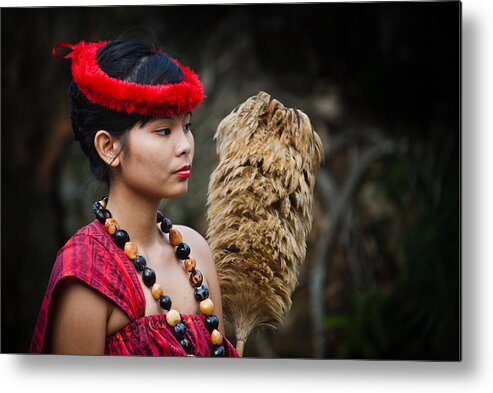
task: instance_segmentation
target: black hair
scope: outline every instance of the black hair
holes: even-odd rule
[[[128,114],[107,109],[99,105],[89,102],[73,80],[68,90],[68,94],[71,105],[71,114],[72,128],[75,135],[75,139],[79,141],[82,149],[88,158],[91,172],[96,179],[105,183],[109,186],[110,179],[109,174],[109,168],[99,155],[94,146],[94,136],[100,130],[106,130],[112,135],[122,140],[122,151],[126,145],[126,131],[138,123],[144,125],[151,118],[136,114]],[[111,77],[131,82],[148,85],[154,85],[164,83],[179,83],[184,77],[182,70],[165,54],[155,51],[152,47],[142,43],[116,40],[109,43],[99,49],[97,55],[97,61],[102,70]]]

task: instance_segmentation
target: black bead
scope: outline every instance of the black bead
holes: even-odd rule
[[[195,298],[197,301],[201,301],[207,299],[209,296],[209,292],[208,288],[206,284],[204,284],[194,289],[196,290],[194,292],[195,294]]]
[[[96,201],[95,203],[94,201],[93,208],[92,206],[94,214],[97,216],[98,211],[102,209],[103,207],[100,202],[101,201]]]
[[[161,222],[161,228],[162,232],[166,233],[170,233],[169,232],[172,227],[172,222],[167,218],[163,218]]]
[[[146,267],[145,267],[143,271],[142,276],[144,284],[148,287],[152,287],[156,281],[156,275],[154,270],[150,268]]]
[[[104,196],[100,199],[103,201],[107,204],[109,199],[108,196]]]
[[[117,245],[117,246],[123,249],[124,249],[125,243],[130,241],[130,238],[128,234],[125,230],[121,229],[117,229],[113,236],[115,242]]]
[[[186,327],[182,322],[180,322],[173,327],[173,333],[177,340],[181,340],[185,336],[187,328]]]
[[[103,224],[104,224],[107,218],[111,218],[112,217],[110,211],[104,208],[100,208],[96,213],[96,218]]]
[[[146,266],[146,261],[144,257],[140,255],[138,255],[133,261],[135,267],[137,271],[142,272]]]
[[[185,260],[189,255],[191,251],[191,250],[188,244],[183,242],[179,244],[176,249],[176,256],[181,260]]]
[[[158,223],[163,221],[164,217],[163,213],[159,210],[157,210],[156,222]]]
[[[218,328],[219,321],[217,316],[213,315],[207,315],[204,320],[204,324],[209,333],[212,333],[213,330]]]
[[[212,351],[211,355],[214,357],[221,357],[225,356],[225,349],[223,345],[217,347]]]
[[[171,308],[172,302],[170,297],[166,295],[164,295],[159,298],[159,303],[160,307],[164,309],[169,311]]]
[[[184,338],[180,340],[180,344],[185,351],[187,353],[191,353],[192,347],[191,343],[188,339]]]

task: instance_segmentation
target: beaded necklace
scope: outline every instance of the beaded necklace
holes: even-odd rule
[[[138,253],[137,245],[131,241],[127,232],[120,227],[107,208],[108,197],[106,196],[93,204],[93,212],[100,223],[104,225],[106,232],[111,235],[116,245],[122,249],[127,257],[132,261],[136,270],[142,273],[142,279],[145,285],[150,288],[153,297],[162,309],[166,310],[166,322],[172,328],[173,334],[187,354],[191,354],[193,348],[191,342],[185,337],[187,330],[186,325],[181,321],[181,317],[178,311],[171,308],[172,302],[169,296],[165,295],[162,288],[156,281],[156,275],[154,270],[146,266],[146,259]],[[205,315],[204,324],[209,333],[213,348],[210,356],[220,357],[225,355],[225,349],[222,343],[224,338],[218,329],[219,319],[213,314],[214,305],[209,296],[209,291],[207,285],[203,283],[203,275],[196,267],[196,261],[190,254],[191,250],[188,244],[183,241],[181,233],[173,227],[172,222],[157,209],[157,221],[160,225],[161,231],[169,234],[169,240],[172,246],[176,247],[175,252],[177,258],[183,262],[184,269],[190,274],[189,279],[194,291],[195,298],[199,303],[200,312]]]

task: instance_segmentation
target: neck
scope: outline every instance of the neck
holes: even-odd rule
[[[160,235],[156,225],[156,211],[159,206],[160,199],[150,199],[126,187],[123,187],[117,183],[111,185],[108,197],[109,197],[107,208],[118,223],[119,227],[127,231],[131,239],[142,248],[145,249],[155,243],[159,239]]]

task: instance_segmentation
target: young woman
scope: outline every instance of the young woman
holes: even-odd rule
[[[83,41],[75,45],[60,43],[54,47],[53,54],[59,57],[57,50],[63,46],[73,50],[65,57],[71,59],[73,80],[69,90],[73,131],[88,159],[93,175],[108,186],[108,196],[94,203],[95,220],[78,231],[58,253],[39,315],[30,349],[34,353],[181,356],[237,356],[235,349],[224,336],[220,288],[211,251],[203,237],[192,228],[173,224],[157,210],[162,198],[178,198],[188,191],[188,178],[193,170],[194,140],[191,128],[192,111],[203,99],[203,86],[195,73],[164,53],[141,43],[120,41],[89,43]]]

